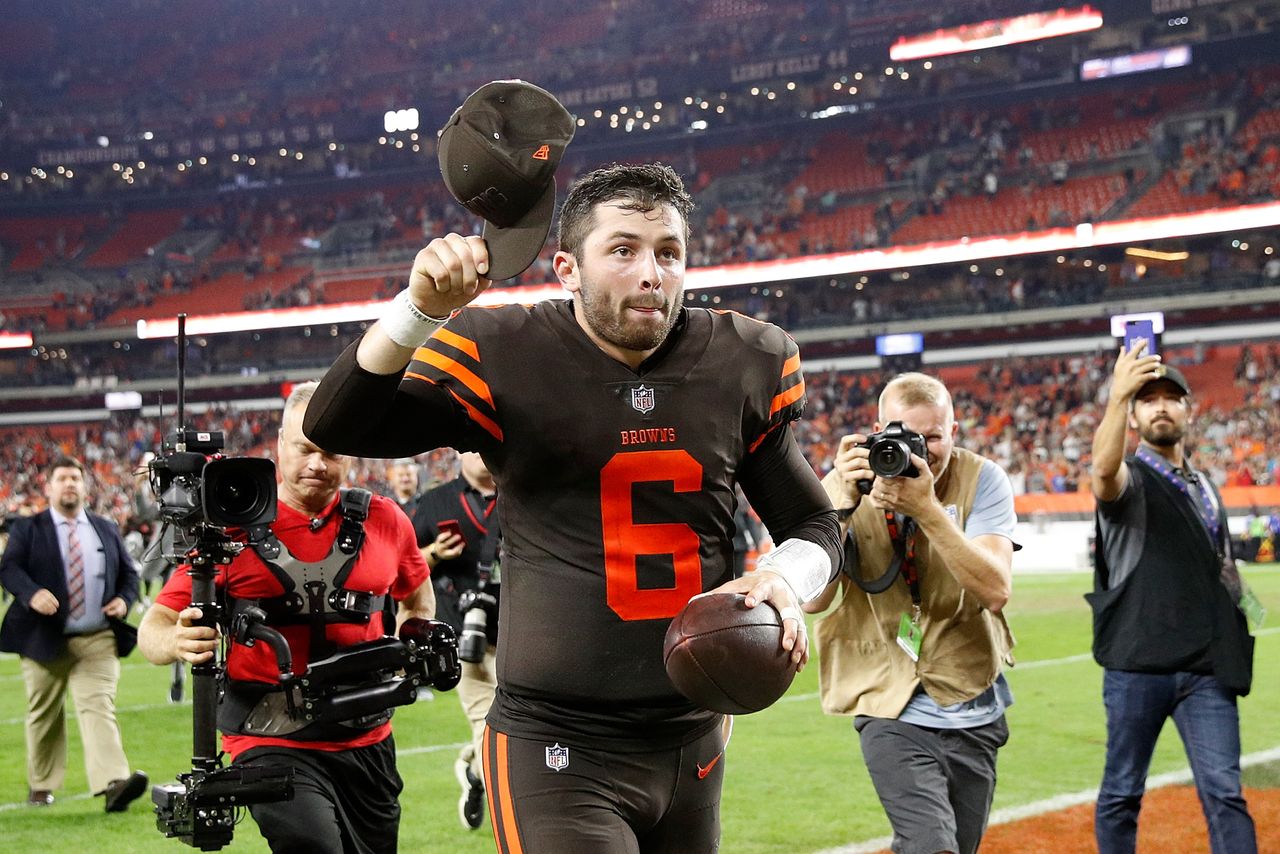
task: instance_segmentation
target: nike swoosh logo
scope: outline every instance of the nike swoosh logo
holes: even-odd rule
[[[723,754],[721,753],[715,756],[705,767],[700,764],[697,765],[697,775],[698,779],[705,779],[718,763]]]

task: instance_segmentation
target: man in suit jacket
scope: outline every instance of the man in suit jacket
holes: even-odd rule
[[[53,792],[63,783],[66,761],[65,695],[69,687],[80,725],[88,780],[93,793],[105,795],[105,811],[120,812],[147,790],[147,775],[130,771],[115,716],[115,697],[120,668],[111,620],[122,621],[138,594],[138,574],[114,522],[85,510],[87,492],[84,467],[79,460],[62,456],[46,469],[47,511],[13,521],[9,542],[0,563],[0,583],[16,597],[0,625],[0,650],[19,653],[28,702],[26,728],[29,805],[46,806],[53,803]]]

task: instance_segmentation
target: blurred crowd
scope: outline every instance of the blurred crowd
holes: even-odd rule
[[[793,131],[756,128],[757,143],[701,145],[689,139],[665,150],[641,154],[674,162],[702,202],[689,253],[694,267],[760,261],[986,232],[968,219],[947,219],[957,199],[985,199],[996,206],[979,217],[989,229],[1049,227],[1141,209],[1152,184],[1133,158],[1157,165],[1155,175],[1175,176],[1176,191],[1209,204],[1247,203],[1280,197],[1280,65],[1223,71],[1191,88],[1177,83],[1141,84],[1119,91],[990,106],[968,103],[943,108],[927,118],[887,111],[869,116],[852,130],[824,132],[810,122]],[[141,316],[157,297],[226,282],[243,292],[242,309],[279,308],[327,301],[315,273],[410,257],[429,237],[450,231],[471,232],[478,225],[447,193],[420,156],[415,166],[355,184],[332,180],[297,191],[226,193],[192,199],[175,209],[175,242],[201,246],[188,252],[180,246],[110,268],[90,266],[76,253],[107,240],[131,211],[116,198],[103,210],[78,220],[50,219],[32,240],[21,220],[0,220],[0,244],[9,243],[6,261],[24,250],[33,295],[49,270],[70,267],[87,285],[70,294],[53,285],[52,306],[35,296],[16,303],[0,298],[0,325],[34,331],[124,325]],[[990,311],[1018,305],[1063,305],[1089,300],[1101,282],[1041,272],[1000,282],[953,280],[934,284],[943,300],[963,289],[975,311]],[[1098,203],[1036,202],[1037,194],[1070,185],[1077,175],[1113,178]],[[1189,101],[1221,110],[1196,130],[1172,131],[1158,121]],[[552,282],[552,240],[528,271],[504,286]],[[869,317],[896,315],[892,301],[863,294],[834,309],[863,308]],[[1141,128],[1101,149],[1091,138],[1101,123],[1135,123]],[[590,149],[564,161],[561,179],[565,184],[603,155]],[[789,328],[823,316],[827,306],[792,302]],[[256,287],[259,275],[295,268],[299,271],[285,288]],[[1001,217],[1000,206],[1029,211],[1025,222]],[[1257,270],[1269,260],[1255,256]],[[1118,282],[1118,266],[1107,282]]]
[[[1104,405],[1115,353],[1099,353],[1061,357],[1014,358],[943,371],[953,393],[961,445],[996,460],[1009,473],[1016,494],[1087,492],[1091,441]],[[7,428],[0,433],[0,467],[10,474],[0,482],[0,503],[10,515],[42,508],[41,468],[60,453],[79,455],[91,471],[95,508],[129,528],[152,521],[157,507],[145,472],[162,439],[161,424],[134,415],[118,414],[109,421],[75,426]],[[1194,464],[1221,486],[1274,485],[1280,483],[1280,343],[1243,347],[1227,375],[1233,377],[1234,389],[1196,389],[1199,398],[1215,401],[1197,411],[1191,432]],[[814,373],[807,377],[808,408],[795,429],[808,460],[820,474],[829,469],[840,437],[850,432],[867,432],[875,422],[878,392],[893,374],[880,371]],[[228,455],[274,456],[276,412],[226,410],[193,416],[190,427],[223,430]],[[421,490],[455,476],[456,454],[444,448],[415,458]],[[389,495],[388,460],[358,460],[351,482]],[[1203,347],[1168,353],[1172,363],[1189,364],[1211,357]]]

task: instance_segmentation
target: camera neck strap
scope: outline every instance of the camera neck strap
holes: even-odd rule
[[[491,584],[495,585],[501,583],[497,571],[501,549],[501,531],[500,518],[497,509],[498,500],[496,497],[490,504],[490,508],[486,518],[487,526],[485,537],[481,544],[477,565],[481,577],[485,584]]]
[[[917,528],[915,520],[903,515],[901,525],[896,514],[891,511],[885,510],[884,515],[893,549],[893,556],[888,567],[882,575],[872,581],[864,581],[857,573],[855,560],[854,568],[850,575],[859,588],[868,593],[877,594],[884,592],[896,581],[900,574],[906,582],[914,605],[918,610],[921,600],[918,571],[915,562],[915,533]],[[850,545],[846,542],[846,553]]]

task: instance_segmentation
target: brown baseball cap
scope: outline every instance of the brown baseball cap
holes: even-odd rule
[[[1171,365],[1161,364],[1158,368],[1160,376],[1143,384],[1134,397],[1139,397],[1150,387],[1158,383],[1167,382],[1177,387],[1184,396],[1191,394],[1189,383],[1183,374],[1175,367]]]
[[[482,234],[487,243],[490,259],[487,277],[493,280],[508,279],[520,274],[534,262],[546,241],[554,215],[556,188],[554,174],[576,129],[575,120],[550,92],[522,80],[501,80],[485,84],[468,97],[440,131],[438,156],[441,172],[448,190],[463,206],[486,221]]]

